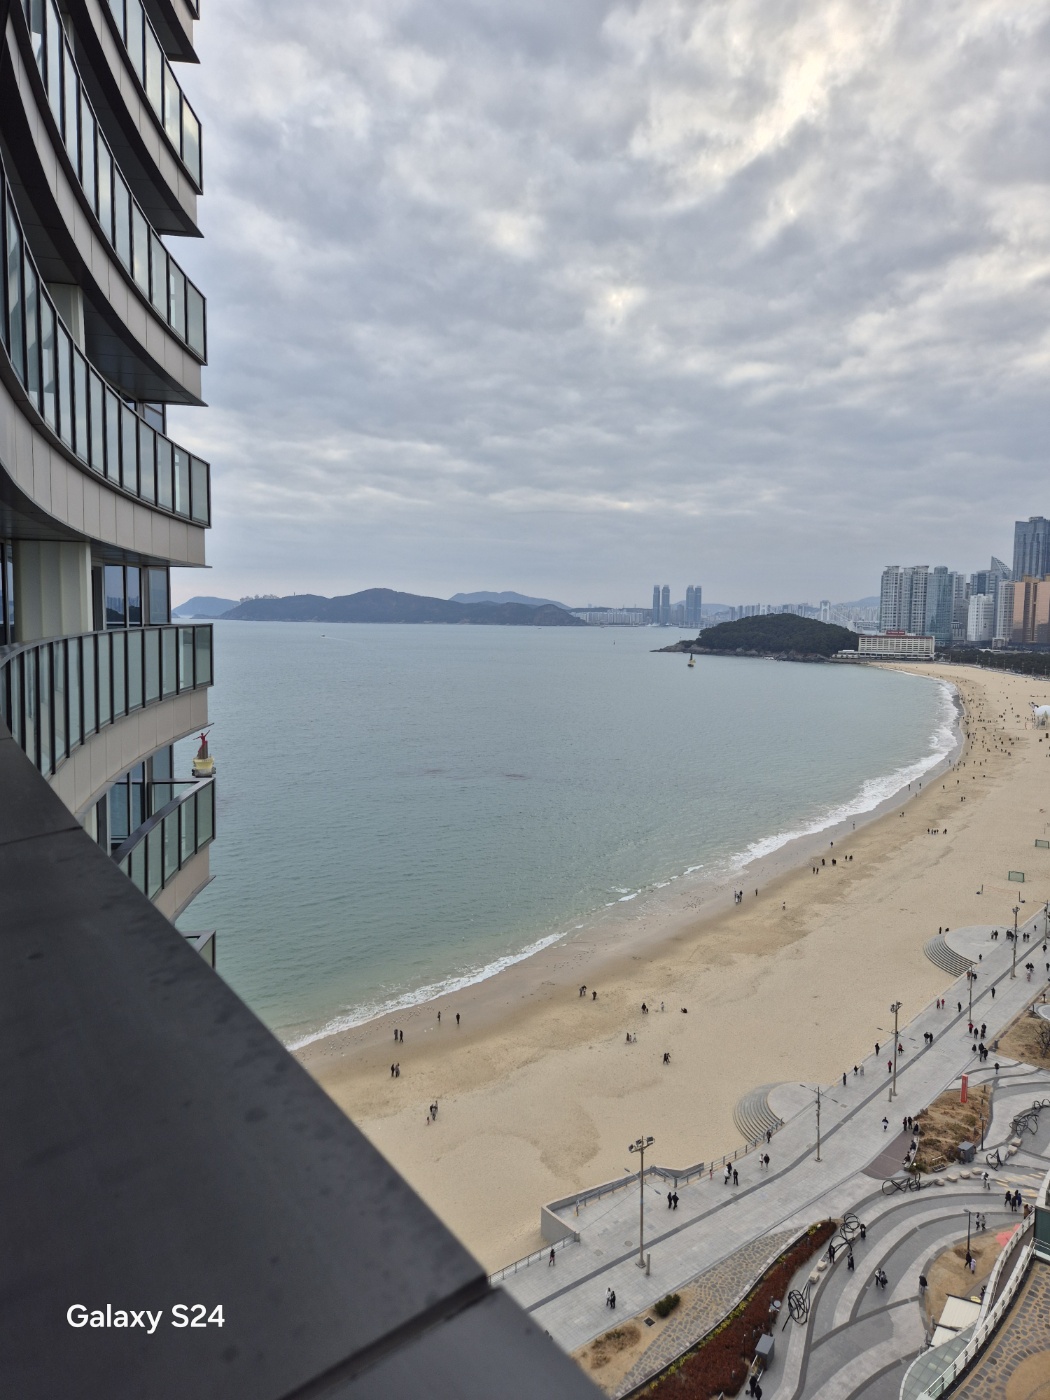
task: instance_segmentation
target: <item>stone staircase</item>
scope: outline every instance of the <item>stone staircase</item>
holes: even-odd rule
[[[973,964],[972,960],[956,952],[950,947],[942,934],[938,934],[927,941],[924,945],[923,952],[933,963],[954,978],[962,976]]]
[[[766,1084],[750,1091],[739,1100],[733,1111],[734,1123],[743,1136],[746,1142],[752,1143],[765,1138],[767,1131],[775,1131],[782,1125],[782,1121],[771,1109],[768,1102],[769,1091],[775,1086],[771,1084]]]

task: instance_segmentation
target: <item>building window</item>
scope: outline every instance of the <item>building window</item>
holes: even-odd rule
[[[105,628],[122,628],[127,626],[127,603],[125,579],[125,569],[121,566],[104,566]]]

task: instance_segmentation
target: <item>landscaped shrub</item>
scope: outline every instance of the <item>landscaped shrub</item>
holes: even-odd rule
[[[671,1293],[658,1301],[654,1306],[654,1310],[660,1318],[665,1318],[679,1306],[681,1300],[679,1294],[675,1293]]]
[[[653,1400],[709,1400],[720,1393],[735,1396],[744,1383],[758,1337],[768,1328],[770,1301],[778,1298],[786,1308],[786,1293],[791,1279],[798,1269],[822,1249],[837,1227],[831,1220],[814,1226],[770,1267],[750,1292],[716,1328],[647,1388],[645,1394]]]

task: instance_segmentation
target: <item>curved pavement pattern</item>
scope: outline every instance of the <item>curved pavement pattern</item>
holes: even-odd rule
[[[808,1090],[772,1093],[787,1118],[773,1142],[768,1170],[756,1152],[738,1160],[739,1185],[725,1185],[720,1171],[679,1185],[680,1209],[667,1213],[664,1182],[645,1181],[645,1246],[651,1268],[637,1268],[639,1211],[638,1180],[574,1212],[566,1208],[579,1239],[558,1252],[556,1269],[525,1267],[506,1281],[505,1288],[564,1350],[573,1351],[610,1327],[604,1301],[607,1287],[615,1289],[620,1319],[641,1314],[661,1296],[706,1273],[753,1241],[855,1210],[886,1222],[908,1221],[904,1238],[917,1240],[909,1255],[902,1239],[879,1238],[883,1225],[870,1232],[856,1259],[870,1273],[882,1248],[891,1287],[884,1293],[860,1288],[858,1306],[845,1308],[845,1319],[827,1325],[827,1330],[864,1325],[850,1342],[847,1370],[838,1380],[822,1359],[834,1355],[835,1339],[814,1328],[810,1361],[783,1396],[842,1400],[865,1393],[865,1400],[883,1400],[883,1392],[867,1389],[895,1371],[898,1389],[905,1360],[923,1343],[922,1319],[904,1282],[938,1251],[941,1223],[927,1225],[915,1236],[920,1217],[943,1223],[944,1239],[965,1231],[964,1204],[976,1198],[992,1219],[999,1210],[1006,1184],[1015,1183],[1031,1199],[1045,1171],[1050,1114],[993,1176],[990,1193],[961,1174],[915,1194],[882,1196],[881,1186],[865,1173],[892,1145],[906,1115],[915,1113],[968,1072],[972,1085],[997,1080],[999,1093],[985,1145],[1008,1148],[1012,1118],[1018,1109],[1050,1089],[1050,1073],[1002,1059],[999,1072],[973,1054],[966,1013],[956,1014],[956,1002],[966,1003],[963,978],[945,987],[946,1007],[923,1007],[899,1032],[905,1051],[899,1062],[897,1099],[891,1102],[885,1064],[870,1054],[847,1084],[828,1086],[822,1096],[822,1158],[816,1162],[813,1107]],[[989,940],[983,946],[981,978],[975,985],[974,1007],[994,1038],[1040,988],[1010,976],[1009,944]],[[778,1337],[778,1369],[792,1332]],[[891,1267],[890,1249],[901,1251]]]
[[[957,978],[963,976],[972,963],[971,959],[956,952],[949,946],[941,933],[926,941],[923,950],[928,959],[951,976]]]
[[[776,1132],[782,1125],[783,1120],[775,1114],[769,1104],[769,1094],[776,1084],[766,1084],[750,1091],[739,1100],[733,1111],[734,1123],[743,1136],[746,1142],[755,1143],[766,1137],[767,1132]]]

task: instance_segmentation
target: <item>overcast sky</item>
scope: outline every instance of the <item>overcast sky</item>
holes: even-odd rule
[[[594,0],[230,0],[201,7],[200,69],[179,69],[205,125],[204,242],[176,248],[209,297],[208,410],[172,413],[172,433],[213,462],[212,572],[180,575],[174,593],[337,592],[378,585],[445,596],[461,589],[514,589],[575,602],[647,603],[653,582],[700,583],[711,602],[847,599],[875,592],[885,562],[983,567],[992,553],[1011,560],[1013,519],[1050,512],[1047,436],[1050,234],[1048,95],[1050,1],[754,0],[609,4]]]

